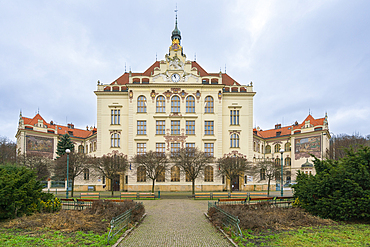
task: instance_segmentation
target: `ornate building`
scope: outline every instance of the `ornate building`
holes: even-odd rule
[[[195,61],[187,60],[181,42],[181,35],[176,21],[175,28],[172,33],[169,51],[163,60],[154,62],[149,68],[141,73],[126,72],[109,85],[98,82],[96,93],[97,99],[97,129],[81,130],[48,124],[38,114],[31,120],[21,116],[17,136],[17,144],[22,153],[32,151],[26,144],[33,138],[50,138],[49,153],[55,158],[57,136],[71,131],[72,140],[86,152],[99,156],[116,151],[126,154],[130,157],[151,150],[168,154],[184,147],[196,147],[216,158],[229,153],[240,153],[246,156],[248,160],[256,162],[265,159],[276,159],[277,151],[282,147],[287,147],[284,153],[285,165],[296,171],[306,160],[308,152],[321,153],[329,145],[327,117],[315,120],[311,115],[301,124],[284,127],[277,125],[275,129],[264,131],[253,128],[253,98],[255,94],[252,82],[244,85],[237,82],[227,74],[221,72],[209,73]],[[189,191],[192,183],[187,180],[184,173],[178,169],[170,169],[162,180],[156,182],[156,190],[166,191]],[[145,191],[151,189],[151,181],[140,177],[139,173],[130,164],[130,170],[122,172],[117,189],[132,191]],[[203,191],[224,190],[228,181],[217,175],[217,164],[209,164],[204,175],[196,180],[196,190]],[[254,189],[249,185],[266,184],[256,177],[248,181],[246,173],[244,178],[233,182],[235,189],[242,190]],[[102,180],[92,180],[88,182],[97,189],[101,188]]]

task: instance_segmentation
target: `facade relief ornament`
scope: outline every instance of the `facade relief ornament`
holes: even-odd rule
[[[197,90],[197,92],[195,94],[196,100],[197,98],[197,103],[199,103],[199,100],[201,96],[201,94],[199,90]]]
[[[170,143],[181,143],[181,148],[184,148],[185,145],[183,144],[186,142],[186,138],[189,136],[185,136],[183,132],[181,135],[173,136],[172,137],[169,133],[169,128],[168,131],[166,135],[164,137],[165,141],[167,145],[167,151],[170,151]]]
[[[151,95],[150,93],[152,100],[153,104],[156,96],[157,95],[159,94],[154,91],[156,90],[152,90]]]

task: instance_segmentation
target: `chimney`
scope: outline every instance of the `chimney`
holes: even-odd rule
[[[281,129],[281,124],[276,124],[275,127],[275,129]]]
[[[52,122],[51,120],[50,125],[54,125],[53,120]]]

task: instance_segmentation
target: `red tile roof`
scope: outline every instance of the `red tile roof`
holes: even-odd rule
[[[324,125],[324,122],[325,118],[321,118],[315,119],[310,115],[308,115],[305,120],[301,123],[300,124],[282,127],[278,129],[272,129],[261,131],[263,130],[258,131],[254,128],[253,130],[255,134],[257,131],[257,136],[264,138],[268,138],[279,137],[275,135],[277,132],[281,132],[280,136],[290,135],[291,133],[292,127],[294,131],[295,130],[300,129],[305,125],[305,122],[309,120],[310,122],[313,126]]]
[[[61,135],[68,134],[68,131],[73,131],[73,135],[72,137],[82,138],[86,138],[93,135],[98,130],[95,128],[90,131],[91,130],[86,130],[74,128],[69,128],[66,126],[48,123],[38,114],[33,118],[22,117],[23,120],[25,125],[30,125],[34,126],[38,124],[38,120],[42,120],[44,125],[46,125],[48,129],[52,129],[55,130],[55,126],[57,127],[57,131],[58,135]]]

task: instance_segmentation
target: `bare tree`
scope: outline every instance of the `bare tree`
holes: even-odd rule
[[[16,161],[16,144],[8,139],[7,137],[0,136],[0,164],[4,164],[9,163],[14,164]]]
[[[269,196],[270,189],[270,185],[271,181],[275,178],[280,178],[281,168],[281,166],[272,161],[262,161],[254,165],[250,171],[254,176],[259,176],[259,181],[266,180],[268,181],[268,194]]]
[[[97,157],[92,158],[92,162],[91,163],[93,168],[104,176],[111,181],[111,188],[112,198],[113,196],[113,191],[114,187],[113,184],[114,180],[119,174],[124,172],[127,170],[128,166],[128,162],[127,155],[122,154],[124,153],[120,153],[117,151],[112,151],[112,153],[108,153],[107,155],[102,155],[104,156],[95,158]]]
[[[244,176],[244,173],[250,170],[250,162],[247,161],[246,156],[239,153],[235,154],[231,153],[227,154],[225,154],[224,157],[218,159],[217,162],[219,166],[218,174],[221,176],[225,176],[230,182],[229,190],[231,193],[232,189],[231,182],[234,179]]]
[[[195,189],[195,181],[199,176],[203,174],[205,166],[213,161],[214,158],[206,153],[196,148],[182,148],[177,152],[173,153],[171,156],[171,161],[177,166],[182,168],[192,183],[192,192],[194,195]]]
[[[42,180],[44,180],[50,177],[50,171],[52,167],[54,161],[46,157],[41,154],[35,153],[31,153],[33,154],[24,154],[21,161],[18,164],[23,165],[30,168],[31,169],[36,171],[37,179]]]
[[[357,133],[356,133],[352,135],[343,134],[337,135],[333,135],[331,139],[330,140],[330,146],[328,150],[327,151],[327,155],[329,159],[339,160],[347,155],[347,150],[352,149],[353,151],[357,151],[361,146],[370,146],[370,136],[364,137]]]
[[[72,180],[71,193],[71,197],[73,197],[74,185],[75,178],[81,174],[84,170],[84,169],[89,167],[90,160],[88,156],[86,154],[82,153],[75,153],[71,152],[69,155],[69,173],[68,175],[70,180]],[[67,154],[63,154],[61,157],[57,158],[57,159],[54,166],[54,179],[63,180],[67,177]]]
[[[155,181],[159,178],[164,177],[165,172],[168,170],[168,163],[169,161],[166,155],[160,152],[148,151],[147,153],[143,154],[139,154],[135,155],[132,159],[132,161],[135,165],[137,171],[140,166],[143,166],[145,168],[145,172],[146,176],[147,177],[152,180],[152,193],[154,193]]]

